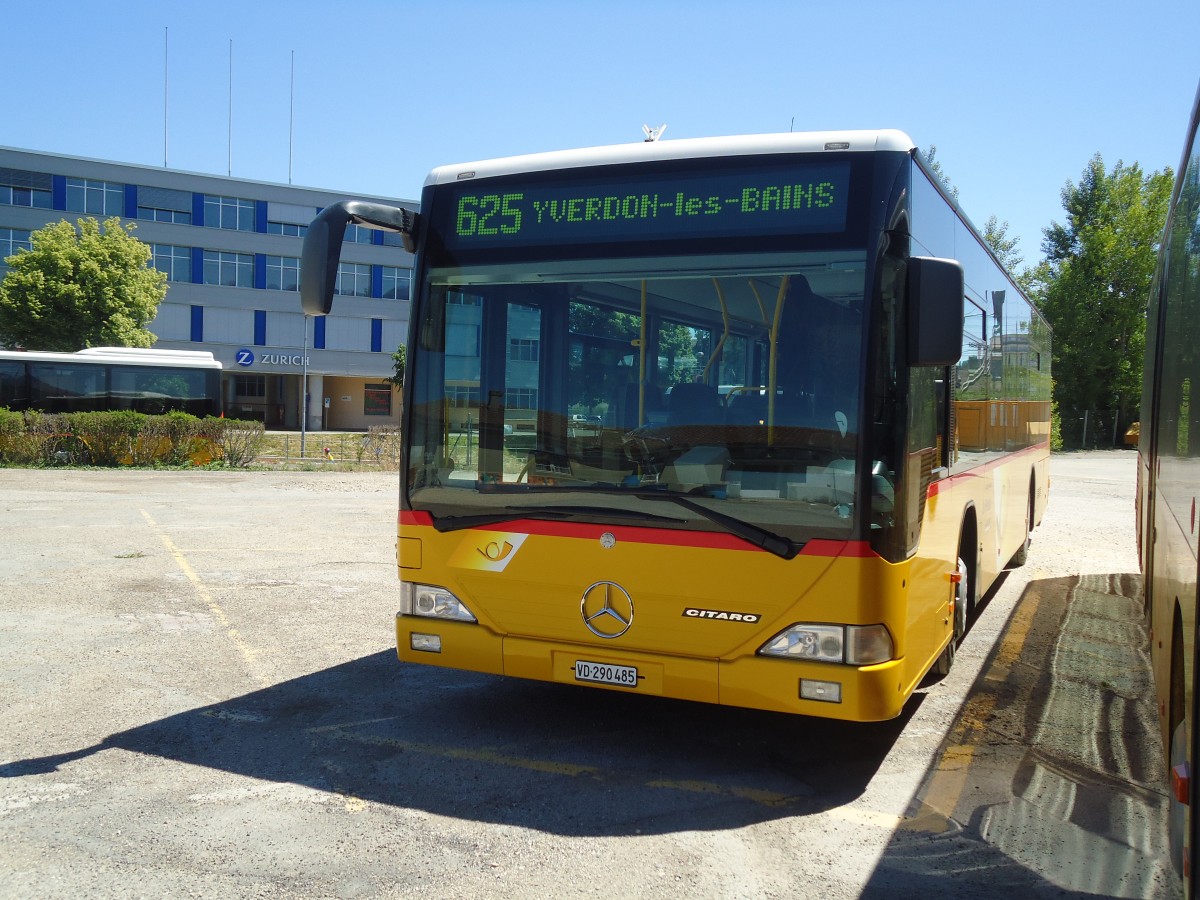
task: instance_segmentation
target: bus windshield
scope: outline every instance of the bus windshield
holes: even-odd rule
[[[410,373],[413,413],[406,491],[409,508],[429,512],[440,529],[522,518],[645,524],[776,538],[795,547],[812,538],[848,538],[863,505],[856,496],[866,254],[861,250],[827,250],[769,258],[683,259],[608,260],[601,273],[594,262],[573,273],[570,264],[522,266],[522,271],[445,269],[432,271],[418,316],[416,365]]]

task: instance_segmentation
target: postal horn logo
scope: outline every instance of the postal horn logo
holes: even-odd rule
[[[504,571],[517,556],[528,535],[516,533],[478,532],[473,535],[473,539],[465,539],[450,556],[449,564],[454,567],[475,571],[499,573]]]
[[[581,604],[581,614],[585,625],[595,636],[606,639],[613,639],[621,636],[630,628],[634,616],[633,602],[627,591],[616,583],[604,581],[592,584],[583,593]]]
[[[493,562],[499,562],[506,559],[512,552],[514,548],[510,542],[506,540],[502,542],[494,541],[486,545],[486,547],[477,548],[478,552],[487,559]]]

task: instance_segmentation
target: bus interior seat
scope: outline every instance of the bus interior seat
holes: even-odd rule
[[[717,390],[710,385],[702,383],[685,383],[676,384],[671,390],[667,421],[667,425],[708,425],[723,424],[724,416]]]
[[[639,422],[639,398],[642,392],[637,381],[626,384],[618,405],[618,411],[615,423],[621,430],[630,431],[644,424],[651,424],[662,420],[665,405],[661,394],[655,384],[644,385],[644,422]]]
[[[729,425],[750,426],[765,424],[767,419],[768,411],[767,397],[764,391],[739,391],[729,397],[726,416]]]

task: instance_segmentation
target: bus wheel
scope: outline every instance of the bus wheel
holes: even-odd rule
[[[1025,531],[1023,543],[1013,556],[1011,560],[1011,566],[1018,567],[1025,565],[1028,559],[1028,554],[1030,543],[1030,535],[1033,528],[1033,510],[1034,496],[1031,488],[1031,490],[1026,509]]]
[[[950,641],[934,663],[930,670],[931,674],[939,679],[946,677],[949,673],[956,655],[958,639],[953,636]]]
[[[965,634],[968,616],[971,612],[970,573],[964,560],[960,557],[957,561],[957,571],[959,578],[955,593],[955,635],[956,641],[960,641]]]
[[[965,634],[969,599],[969,573],[965,563],[961,558],[957,560],[957,573],[959,577],[955,587],[953,634],[951,640],[931,668],[931,673],[940,678],[948,675],[956,655],[957,647]]]

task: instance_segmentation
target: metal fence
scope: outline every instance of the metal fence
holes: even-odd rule
[[[312,432],[302,435],[298,432],[267,432],[261,452],[257,453],[256,462],[269,465],[273,463],[310,463],[316,466],[334,466],[373,468],[392,470],[398,469],[400,456],[400,434],[394,429],[372,428],[369,432]]]
[[[1059,432],[1062,450],[1098,450],[1137,446],[1138,434],[1136,415],[1129,417],[1112,410],[1066,410],[1059,408]]]

